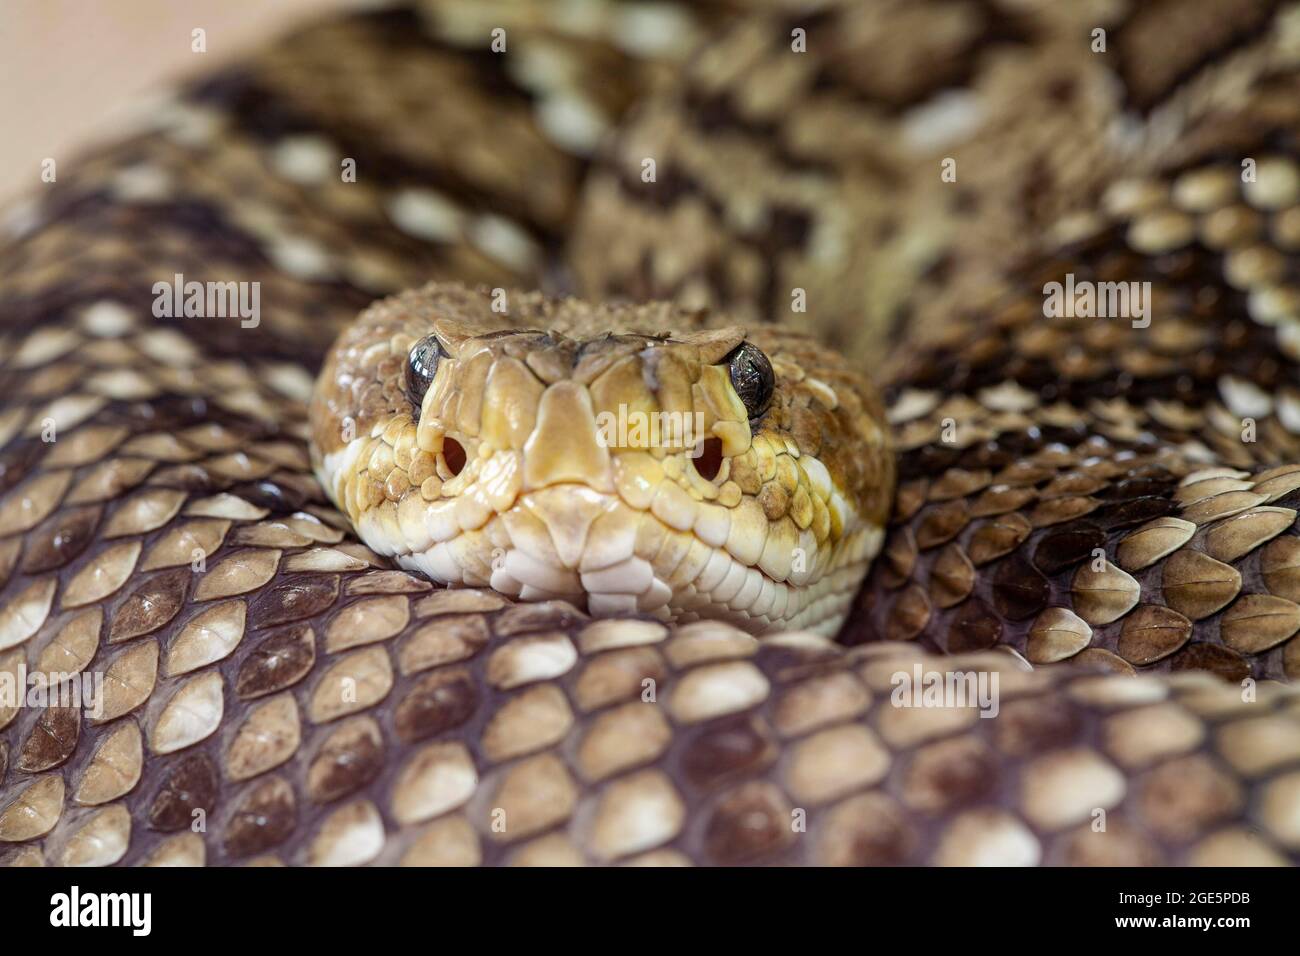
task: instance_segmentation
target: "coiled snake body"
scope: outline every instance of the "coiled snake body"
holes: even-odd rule
[[[682,7],[610,3],[564,18],[545,5],[436,3],[350,16],[309,29],[151,109],[137,131],[76,161],[53,189],[10,209],[0,256],[0,685],[24,691],[0,700],[0,860],[12,864],[1285,863],[1300,851],[1300,596],[1300,291],[1291,254],[1300,244],[1300,13],[1280,2],[1032,3],[936,2]],[[262,312],[249,319],[159,306],[158,285],[257,282]],[[702,442],[593,432],[621,411],[700,422]],[[925,696],[931,678],[992,691],[974,701]],[[54,693],[78,678],[97,688],[89,709]],[[1050,290],[1101,290],[1053,311]],[[886,388],[882,405],[859,370],[870,367]]]

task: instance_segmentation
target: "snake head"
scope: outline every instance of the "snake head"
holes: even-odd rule
[[[671,620],[724,619],[756,632],[783,626],[833,631],[880,544],[893,488],[892,460],[881,407],[868,383],[831,351],[798,332],[771,327],[745,330],[724,320],[663,305],[607,307],[525,293],[473,291],[454,285],[434,285],[375,304],[339,337],[318,379],[311,411],[314,465],[322,484],[368,546],[439,583],[488,588],[525,600],[564,599],[597,615],[638,613]]]

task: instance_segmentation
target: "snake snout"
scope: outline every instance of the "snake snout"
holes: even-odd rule
[[[523,446],[523,488],[529,490],[574,481],[604,492],[612,491],[610,451],[600,432],[588,389],[574,382],[564,381],[549,385],[542,394],[534,427]]]

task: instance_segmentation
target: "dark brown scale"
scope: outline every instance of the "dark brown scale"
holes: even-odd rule
[[[30,474],[48,446],[37,440],[22,440],[12,443],[0,451],[0,494],[4,494],[17,485]]]
[[[726,780],[755,773],[775,759],[776,750],[770,729],[755,717],[740,717],[716,722],[705,731],[693,739],[682,754],[682,765],[687,778],[698,787],[709,789]]]
[[[824,673],[828,664],[832,670],[839,656],[834,647],[813,645],[809,646],[788,646],[770,644],[761,646],[755,662],[764,673],[781,684]]]
[[[65,566],[82,552],[91,541],[103,509],[96,505],[59,511],[29,535],[25,553],[20,566],[24,573],[33,574],[56,569]]]
[[[133,430],[156,429],[175,431],[224,419],[230,421],[229,416],[214,407],[204,398],[166,395],[148,403],[134,403],[120,407],[118,414],[112,416],[112,420],[133,426]],[[249,431],[249,423],[237,422],[240,431]]]
[[[1185,839],[1188,832],[1204,827],[1214,826],[1231,817],[1241,808],[1241,793],[1236,783],[1200,754],[1169,761],[1155,769],[1142,780],[1137,796],[1137,805],[1147,829],[1160,838],[1172,840]]]
[[[1114,483],[1099,492],[1099,496],[1105,499],[1123,500],[1157,496],[1167,493],[1176,483],[1176,479],[1166,473],[1160,477],[1133,476]]]
[[[188,586],[193,574],[188,566],[159,573],[149,578],[131,593],[115,612],[109,629],[108,644],[116,644],[155,632],[173,619],[184,605]]]
[[[961,466],[965,468],[986,468],[991,470],[1004,468],[1015,460],[1015,455],[1009,450],[1002,448],[997,442],[986,442],[967,449],[960,459]]]
[[[44,709],[28,735],[15,764],[17,770],[27,773],[38,773],[50,770],[65,762],[76,749],[81,727],[81,711],[79,706],[49,706]]]
[[[992,575],[992,591],[994,606],[998,613],[1009,620],[1016,621],[1030,617],[1046,606],[1050,591],[1048,580],[1020,555],[1013,555],[994,567]]]
[[[511,637],[555,629],[568,630],[587,621],[588,617],[565,602],[547,602],[531,604],[520,604],[506,608],[496,617],[494,623],[496,632]]]
[[[1041,447],[1043,443],[1042,436],[1035,431],[1026,431],[1024,432],[1009,432],[998,436],[997,441],[1000,450],[1010,455],[1013,460],[1019,460],[1024,458]]]
[[[440,670],[423,676],[399,702],[394,711],[394,727],[399,738],[407,742],[419,741],[462,725],[474,714],[479,704],[479,695],[474,678],[465,670]]]
[[[234,859],[241,859],[268,851],[285,841],[294,830],[297,822],[297,805],[293,789],[283,778],[272,776],[251,785],[237,801],[230,819],[225,826],[224,841],[225,852]]]
[[[382,771],[385,754],[381,732],[373,720],[364,717],[347,721],[332,731],[312,760],[307,773],[307,787],[310,798],[317,803],[328,803],[353,793],[373,780]]]
[[[1040,540],[1033,555],[1033,565],[1045,574],[1052,576],[1090,557],[1095,549],[1105,547],[1106,533],[1097,525],[1087,522],[1082,522],[1075,525],[1062,528],[1047,535]]]
[[[982,523],[968,539],[967,545],[973,564],[978,568],[1014,551],[1031,534],[1032,526],[1019,512],[1010,515],[994,518]]]
[[[1059,706],[1059,702],[1049,695],[1026,698],[1007,702],[993,735],[997,748],[1004,753],[1014,756],[1025,756],[1053,749],[1063,740],[1071,740],[1078,731],[1078,719],[1067,709]]]
[[[997,644],[1003,633],[1003,625],[1001,619],[979,598],[972,598],[959,606],[949,626],[946,637],[946,645],[954,653],[962,653],[990,648]]]
[[[922,633],[931,620],[933,610],[932,603],[925,589],[916,583],[912,583],[899,592],[892,605],[885,622],[884,636],[889,641],[907,641],[915,638]]]
[[[307,494],[286,484],[268,480],[233,485],[228,491],[256,505],[270,510],[273,514],[288,514],[302,509],[308,500]]]
[[[827,822],[820,835],[827,844],[825,859],[833,865],[852,866],[894,866],[908,863],[915,849],[917,833],[902,810],[896,803],[877,795],[868,794],[859,798]]]
[[[960,450],[948,447],[927,446],[919,450],[901,455],[899,463],[899,478],[903,480],[940,473],[963,462]]]
[[[265,636],[241,662],[235,680],[235,691],[241,699],[254,699],[293,686],[311,670],[316,657],[315,636],[310,625],[298,624],[277,630]]]
[[[304,575],[283,581],[271,590],[263,592],[250,605],[248,613],[249,628],[256,629],[292,622],[315,616],[332,607],[339,594],[339,578],[334,575]]]
[[[711,862],[722,865],[738,865],[775,852],[793,839],[790,823],[790,806],[779,790],[770,784],[749,783],[740,786],[723,795],[714,805],[707,822],[704,837],[704,848]]]
[[[175,831],[191,826],[197,818],[196,810],[209,815],[216,805],[220,785],[216,768],[209,757],[201,752],[176,757],[166,770],[152,800],[148,817],[151,828],[164,831]]]
[[[983,741],[973,737],[960,737],[932,744],[917,751],[904,769],[909,806],[931,813],[950,812],[956,808],[981,800],[996,790],[998,781],[997,758]]]
[[[950,540],[964,529],[970,520],[969,508],[964,499],[931,506],[923,512],[921,520],[916,529],[916,541],[919,548],[923,551],[934,548]]]
[[[1175,514],[1178,510],[1177,504],[1166,497],[1146,496],[1103,506],[1093,513],[1092,520],[1108,531],[1130,528],[1162,516]]]
[[[1238,683],[1251,675],[1251,664],[1239,654],[1227,648],[1216,645],[1199,643],[1188,646],[1170,659],[1170,666],[1173,671],[1194,670],[1207,670],[1230,682]]]
[[[1296,489],[1280,497],[1271,503],[1272,506],[1300,510],[1300,489]]]
[[[1120,656],[1134,665],[1141,666],[1153,663],[1171,654],[1182,646],[1189,638],[1192,631],[1192,624],[1186,617],[1168,608],[1157,605],[1144,605],[1125,618],[1116,650]]]

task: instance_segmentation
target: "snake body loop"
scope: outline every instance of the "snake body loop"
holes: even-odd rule
[[[1300,276],[1300,42],[1295,4],[1240,1],[1051,3],[892,0],[763,6],[599,3],[557,20],[546,5],[427,1],[322,21],[178,92],[121,138],[60,167],[59,183],[9,210],[0,233],[0,862],[16,865],[207,864],[1277,864],[1300,854],[1300,544]],[[257,322],[158,304],[153,288],[257,282]]]

